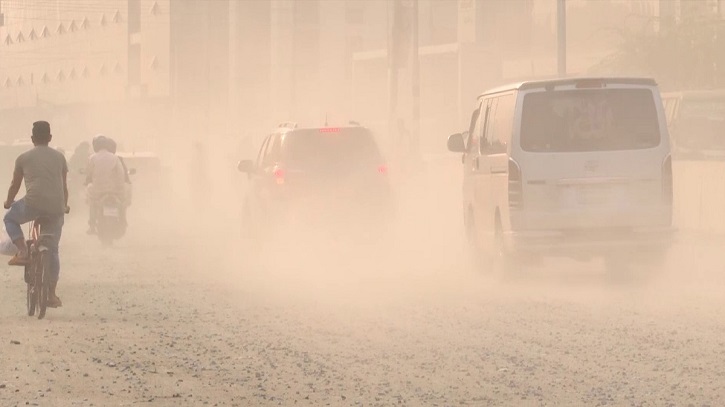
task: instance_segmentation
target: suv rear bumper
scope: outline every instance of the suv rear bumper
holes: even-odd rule
[[[561,231],[511,231],[504,234],[506,247],[513,253],[522,252],[545,256],[562,257],[596,256],[610,253],[631,252],[666,251],[673,245],[676,239],[676,229],[669,227],[654,227],[626,230],[619,230]]]

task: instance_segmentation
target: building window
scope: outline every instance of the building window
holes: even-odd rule
[[[68,28],[68,31],[71,32],[76,32],[78,28],[77,27],[75,20],[72,20]]]
[[[61,70],[60,70],[57,76],[58,83],[59,82],[64,82],[66,78],[66,77],[63,71]]]
[[[22,32],[19,32],[17,37],[16,40],[17,43],[21,43],[25,41],[25,38]]]
[[[10,78],[6,78],[5,82],[4,83],[4,87],[6,88],[10,88],[12,86],[12,82],[11,82]]]
[[[49,30],[48,30],[47,26],[44,26],[42,31],[40,35],[41,38],[46,38],[50,36]]]
[[[22,76],[23,75],[19,76],[16,82],[18,86],[23,86],[25,84]]]
[[[87,67],[84,67],[82,72],[81,74],[83,78],[89,78],[90,76],[90,74]]]
[[[113,23],[118,23],[122,22],[122,20],[120,12],[117,10],[114,14],[112,20]]]
[[[156,16],[159,12],[159,7],[158,2],[155,1],[152,6],[150,10],[150,14],[154,16]]]
[[[99,71],[100,75],[103,76],[107,73],[107,69],[105,65],[106,64],[102,64]]]
[[[33,27],[29,35],[30,40],[36,40],[38,37]]]
[[[41,79],[41,82],[44,84],[46,84],[50,82],[50,80],[46,73],[44,73]]]
[[[88,29],[90,26],[89,20],[86,18],[84,18],[81,24],[81,28],[86,29]]]
[[[56,30],[57,34],[61,35],[66,33],[66,29],[63,23],[61,22]]]
[[[69,79],[72,80],[78,79],[77,78],[77,74],[75,68],[73,68],[70,73],[69,75]]]
[[[120,63],[116,63],[114,67],[114,72],[115,74],[119,74],[123,73],[123,69]]]
[[[13,44],[13,41],[10,35],[8,34],[5,39],[4,43],[6,44],[4,45],[8,45],[8,46]]]

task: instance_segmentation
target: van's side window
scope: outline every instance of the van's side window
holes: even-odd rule
[[[486,125],[482,136],[481,149],[481,154],[489,154],[494,153],[492,149],[495,138],[495,133],[496,111],[498,98],[494,98],[489,100],[489,111]]]
[[[487,99],[482,102],[481,108],[481,116],[477,127],[475,132],[477,140],[479,140],[478,145],[480,154],[486,152],[486,147],[485,147],[487,143],[486,136],[489,125],[491,114],[491,99]]]
[[[481,116],[481,105],[479,102],[478,106],[471,116],[471,122],[468,128],[468,135],[466,138],[466,151],[470,152],[476,138],[475,133],[476,135],[476,126],[478,126],[478,121]]]
[[[491,153],[498,154],[507,152],[507,148],[512,137],[515,105],[515,97],[512,95],[505,95],[498,98],[496,113],[493,129],[493,136],[491,142]]]
[[[475,112],[475,118],[472,118],[472,125],[469,134],[467,145],[467,152],[476,151],[474,148],[479,148],[479,140],[482,129],[482,125],[485,120],[485,116],[486,112],[485,104],[486,102],[484,101]],[[474,119],[476,123],[473,123]]]

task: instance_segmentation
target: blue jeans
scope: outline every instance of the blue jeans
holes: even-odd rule
[[[10,209],[4,216],[4,223],[8,234],[12,241],[15,242],[20,239],[25,239],[21,225],[32,221],[40,217],[44,217],[48,220],[42,224],[42,234],[49,234],[54,237],[47,242],[50,255],[51,280],[58,281],[60,269],[59,247],[64,221],[64,215],[50,215],[26,206],[24,199],[20,199],[12,205]]]

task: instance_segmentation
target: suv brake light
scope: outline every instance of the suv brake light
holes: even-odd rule
[[[278,185],[283,185],[285,182],[285,172],[282,168],[278,168],[274,170],[273,174],[275,182]]]

